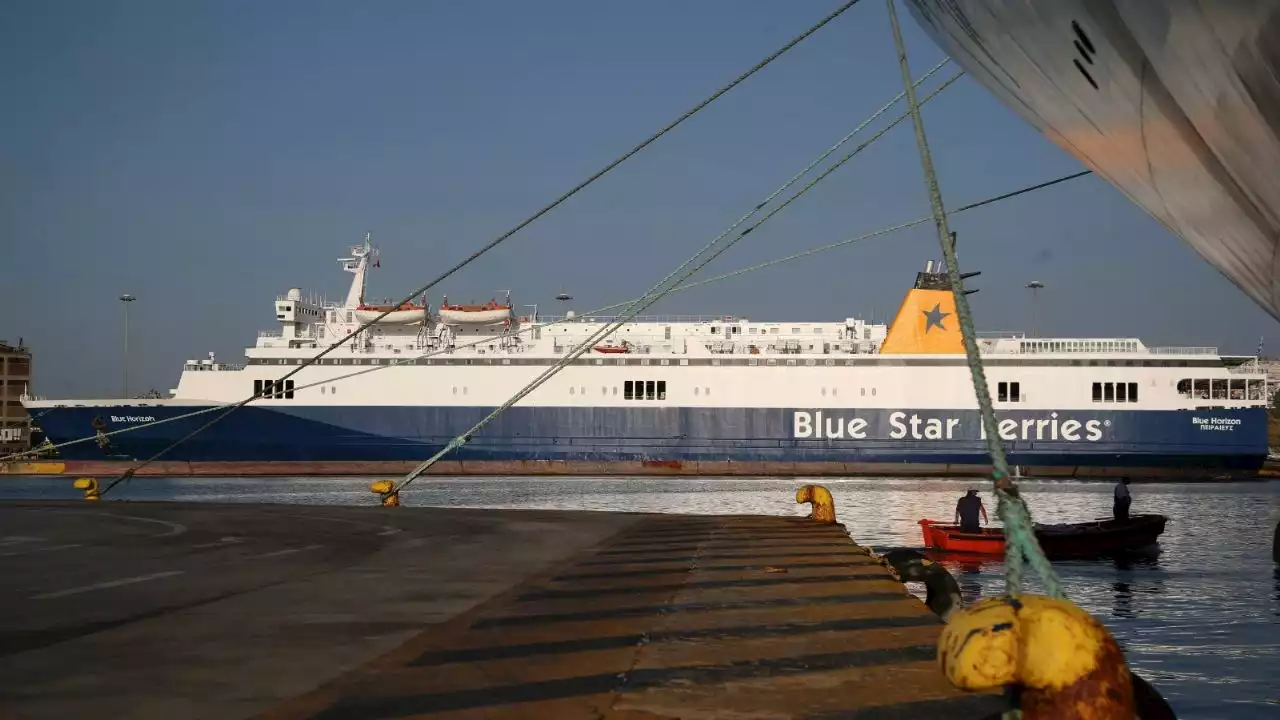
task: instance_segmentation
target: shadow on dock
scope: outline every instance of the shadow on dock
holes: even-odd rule
[[[792,517],[646,515],[574,512],[191,505],[163,503],[0,503],[0,597],[8,611],[0,623],[0,704],[22,717],[217,718],[575,717],[985,718],[1005,708],[1003,697],[954,691],[936,668],[935,647],[943,623],[837,527]]]

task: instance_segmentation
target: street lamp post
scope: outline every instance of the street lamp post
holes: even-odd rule
[[[135,296],[126,293],[121,295],[119,298],[123,305],[124,313],[124,336],[123,359],[122,374],[123,372],[123,392],[122,397],[128,399],[128,385],[129,373],[128,369],[129,357],[129,305],[137,299]]]
[[[1036,322],[1037,316],[1037,309],[1038,291],[1044,288],[1044,284],[1039,281],[1031,281],[1025,287],[1031,289],[1032,293],[1031,314],[1031,334],[1034,338],[1037,334]]]

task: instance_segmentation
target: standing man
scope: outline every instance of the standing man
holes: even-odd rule
[[[982,523],[988,523],[987,513],[976,489],[970,488],[964,496],[958,500],[955,512],[955,519],[959,524],[962,532],[973,533],[980,533],[979,515],[981,515]]]
[[[1129,510],[1131,502],[1131,498],[1128,486],[1130,482],[1129,477],[1122,477],[1115,487],[1114,492],[1114,498],[1113,511],[1114,517],[1117,522],[1129,521]]]

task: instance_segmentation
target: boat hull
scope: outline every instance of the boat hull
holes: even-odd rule
[[[949,553],[985,555],[998,556],[1004,554],[1005,544],[1003,532],[998,529],[984,528],[978,533],[961,532],[957,526],[930,520],[920,520],[925,547]]]
[[[1165,528],[1168,519],[1161,515],[1136,515],[1123,522],[1110,520],[1036,527],[1036,537],[1046,556],[1051,559],[1083,558],[1137,550],[1155,544]],[[998,556],[1005,552],[1005,542],[1003,530],[985,527],[980,533],[966,533],[959,530],[958,526],[930,520],[920,520],[925,547],[947,553]]]
[[[1280,84],[1274,69],[1280,62],[1280,3],[1189,0],[1062,0],[1039,2],[1003,0],[908,0],[913,13],[923,28],[967,73],[1049,139],[1098,173],[1177,235],[1275,317],[1280,318],[1280,180],[1274,170],[1280,163]]]
[[[726,408],[516,407],[508,409],[468,443],[450,454],[449,460],[505,463],[568,462],[597,467],[619,462],[631,467],[647,463],[668,469],[694,464],[758,464],[760,474],[775,474],[843,472],[856,465],[871,469],[912,465],[936,469],[949,466],[986,467],[989,463],[975,411],[919,411],[857,410],[857,424],[834,410],[816,413],[793,409]],[[165,460],[204,463],[371,463],[417,461],[429,456],[491,412],[490,407],[394,406],[295,406],[277,402],[240,408],[165,454]],[[1001,413],[1002,420],[1033,432],[1005,440],[1011,463],[1087,476],[1089,469],[1142,468],[1181,474],[1257,471],[1267,454],[1265,409],[1204,412],[1132,411],[1070,413],[1078,425],[1044,427],[1035,413]],[[61,448],[63,460],[97,461],[149,458],[225,411],[225,406],[193,415],[210,407],[177,403],[143,406],[84,406],[31,408],[49,440],[58,444],[94,435],[95,422],[107,431],[138,428],[109,437],[106,447],[92,440]],[[909,417],[954,416],[957,428],[952,439],[914,439]],[[812,437],[813,421],[829,430],[843,425],[825,421],[843,417],[845,430],[856,425],[865,437]],[[1069,440],[1062,439],[1063,428],[1082,428]]]
[[[512,310],[508,308],[503,308],[483,310],[457,310],[445,308],[440,308],[439,313],[441,321],[448,324],[461,325],[489,325],[511,320],[513,316]]]
[[[379,310],[355,310],[354,315],[356,320],[362,323],[377,322],[383,324],[403,324],[424,323],[427,318],[427,313],[423,308],[413,310],[396,310],[379,319],[379,316],[385,311]]]

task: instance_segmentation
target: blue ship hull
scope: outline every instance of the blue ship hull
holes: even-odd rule
[[[691,408],[517,407],[510,409],[447,459],[462,461],[688,462],[985,464],[989,462],[977,411],[915,410]],[[1079,411],[998,413],[1011,463],[1042,467],[1112,467],[1257,469],[1267,455],[1267,416],[1264,408],[1208,411]],[[241,462],[288,463],[418,461],[428,457],[491,411],[488,407],[250,406],[238,409],[164,455],[165,460],[198,463]],[[220,410],[147,426],[201,409],[197,406],[121,406],[117,407],[61,407],[37,411],[39,424],[52,442],[61,443],[94,434],[95,424],[108,432],[137,425],[140,429],[61,448],[62,459],[89,461],[147,459],[226,411]]]

